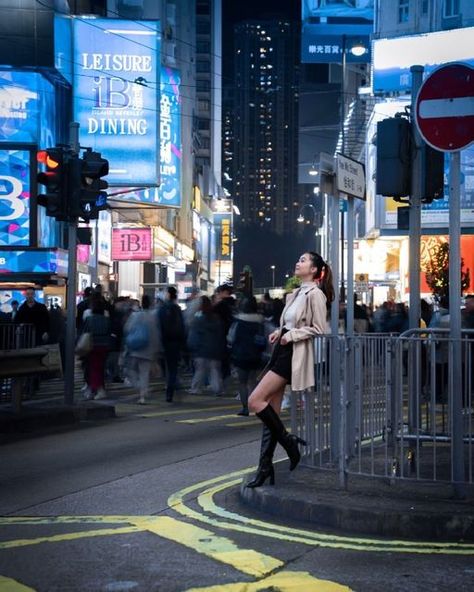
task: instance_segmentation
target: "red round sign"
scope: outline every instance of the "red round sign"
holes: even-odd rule
[[[474,141],[474,69],[467,65],[458,63],[453,63],[439,68],[432,73],[423,83],[418,94],[416,105],[416,122],[421,135],[426,142],[434,148],[441,151],[455,151],[463,149]]]

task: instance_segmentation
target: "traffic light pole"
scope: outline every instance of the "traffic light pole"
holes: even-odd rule
[[[75,346],[76,336],[76,294],[77,260],[77,219],[68,222],[68,272],[67,295],[67,308],[65,362],[64,401],[66,405],[74,405]],[[75,123],[70,123],[70,147],[77,155],[79,152],[79,124]]]

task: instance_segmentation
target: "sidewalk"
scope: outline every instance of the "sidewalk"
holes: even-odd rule
[[[285,519],[297,520],[324,528],[336,529],[348,533],[423,540],[474,541],[474,495],[472,490],[467,492],[469,499],[461,501],[453,499],[450,485],[411,481],[398,481],[391,485],[389,480],[349,475],[347,491],[339,486],[337,472],[300,466],[290,474],[287,461],[275,464],[276,478],[275,486],[266,485],[255,489],[249,489],[243,484],[240,491],[240,497],[243,503],[255,509]]]

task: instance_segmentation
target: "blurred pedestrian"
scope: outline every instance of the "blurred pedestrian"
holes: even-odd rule
[[[91,296],[89,314],[84,315],[84,320],[82,328],[82,333],[90,333],[92,338],[92,350],[85,357],[87,389],[84,396],[87,399],[93,398],[97,400],[106,398],[105,385],[105,367],[108,353],[110,348],[111,336],[111,322],[109,316],[106,316],[104,304],[100,294],[94,292]]]
[[[221,319],[226,337],[232,324],[234,317],[235,301],[232,295],[232,286],[227,284],[223,284],[216,289],[214,301],[214,311]],[[228,351],[226,351],[222,359],[222,379],[225,384],[231,373],[230,356]]]
[[[142,309],[132,313],[129,317],[124,327],[125,341],[129,362],[127,366],[130,378],[135,387],[139,389],[139,404],[145,404],[149,393],[149,389],[150,375],[152,364],[157,358],[158,354],[163,350],[159,339],[158,328],[155,316],[155,312],[151,308],[151,304],[149,296],[145,295],[142,298]]]
[[[208,380],[213,393],[217,396],[222,395],[222,380],[221,363],[225,354],[226,346],[223,323],[213,309],[210,299],[206,296],[200,296],[200,306],[190,325],[187,344],[194,362],[194,374],[192,379],[190,392],[197,395]]]
[[[15,324],[28,324],[33,325],[35,332],[35,345],[38,346],[48,342],[50,326],[50,320],[48,311],[46,306],[35,299],[36,294],[34,286],[27,288],[25,293],[26,299],[19,308],[14,320]]]
[[[242,404],[242,408],[237,415],[249,416],[248,397],[255,387],[257,382],[257,371],[262,365],[262,355],[266,346],[264,327],[264,317],[257,312],[257,303],[255,297],[247,297],[240,302],[239,311],[229,331],[227,340],[231,347],[231,361],[237,370],[239,385],[239,395]]]
[[[82,332],[82,325],[84,312],[89,308],[90,303],[90,299],[92,292],[92,288],[89,286],[84,289],[83,298],[77,306],[76,317],[76,328],[78,332]]]
[[[182,312],[177,302],[177,289],[170,285],[167,289],[167,296],[165,301],[158,311],[158,316],[163,345],[166,377],[166,402],[172,402],[176,387],[178,366],[181,353],[185,345],[185,330]]]
[[[269,477],[270,483],[274,483],[273,454],[277,443],[281,444],[290,458],[290,471],[296,467],[300,459],[298,444],[306,444],[298,436],[288,433],[279,416],[285,386],[290,383],[292,391],[302,391],[313,388],[315,384],[313,337],[326,332],[329,303],[335,298],[331,269],[318,253],[306,252],[299,259],[295,266],[295,275],[301,279],[301,286],[289,296],[282,314],[279,328],[272,333],[269,339],[275,346],[271,359],[261,380],[249,398],[249,410],[256,413],[264,425],[258,470],[252,481],[247,484],[248,487],[260,487]]]

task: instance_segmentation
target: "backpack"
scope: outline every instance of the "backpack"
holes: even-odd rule
[[[185,337],[182,315],[180,307],[176,304],[165,304],[160,309],[159,314],[162,336],[165,341],[182,342]]]
[[[139,323],[135,323],[135,324],[127,335],[125,341],[126,346],[129,351],[133,352],[142,350],[148,346],[150,339],[150,334],[149,329],[146,323],[143,322]]]

